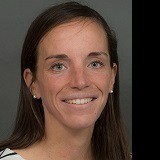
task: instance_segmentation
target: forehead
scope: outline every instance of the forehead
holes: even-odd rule
[[[102,25],[95,20],[89,19],[88,18],[84,19],[82,18],[80,19],[81,18],[70,21],[72,22],[65,23],[57,26],[53,28],[48,32],[44,35],[40,42],[41,43],[47,38],[48,38],[54,34],[59,34],[57,33],[63,34],[65,31],[65,33],[71,31],[71,29],[74,35],[74,32],[78,32],[77,33],[83,30],[84,32],[85,30],[83,29],[90,29],[91,31],[91,27],[93,32],[93,30],[98,33],[103,32],[104,35],[106,35],[106,34],[103,27],[102,26]]]
[[[50,30],[41,40],[38,46],[38,51],[48,52],[52,52],[56,50],[57,50],[57,52],[65,51],[66,50],[67,51],[71,49],[76,51],[76,48],[80,50],[86,48],[91,49],[96,51],[96,49],[100,49],[104,50],[104,47],[107,47],[107,36],[102,26],[95,21],[88,19],[82,19],[80,20],[75,20],[71,22],[66,23],[58,26]]]

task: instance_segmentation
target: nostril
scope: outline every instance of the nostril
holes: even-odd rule
[[[90,81],[88,75],[86,75],[85,71],[81,68],[77,68],[79,69],[75,69],[75,70],[72,74],[70,81],[70,87],[76,89],[81,90],[85,88],[90,86]]]

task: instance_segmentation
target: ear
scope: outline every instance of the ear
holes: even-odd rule
[[[37,83],[35,79],[34,81],[34,77],[33,74],[29,68],[28,68],[24,70],[23,77],[27,86],[29,89],[32,95],[35,95],[38,100],[40,98],[39,91],[38,83]]]
[[[116,63],[113,63],[113,67],[111,69],[111,76],[110,87],[110,91],[113,90],[114,86],[113,88],[115,82],[115,78],[117,73],[117,67]]]

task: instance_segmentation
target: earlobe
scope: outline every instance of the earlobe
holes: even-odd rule
[[[25,70],[23,74],[24,79],[26,84],[34,98],[35,95],[37,99],[40,98],[39,93],[38,95],[39,91],[38,93],[38,87],[36,85],[36,83],[35,83],[33,74],[29,68],[25,69]]]

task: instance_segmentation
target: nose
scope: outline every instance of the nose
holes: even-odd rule
[[[70,83],[70,87],[76,89],[81,90],[90,86],[91,83],[89,79],[89,75],[82,69],[77,69],[73,71],[71,75]]]

